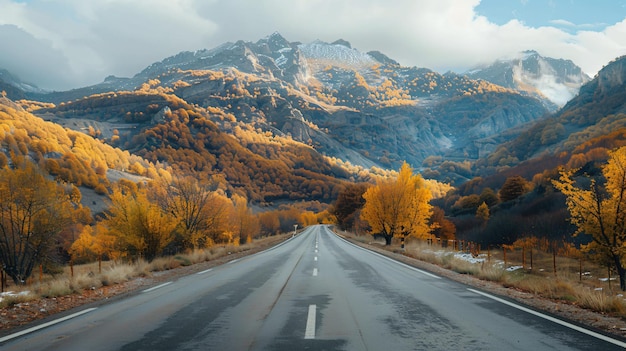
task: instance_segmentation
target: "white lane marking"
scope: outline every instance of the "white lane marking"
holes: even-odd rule
[[[240,260],[241,259],[234,259],[228,262],[227,263],[227,264],[231,264],[236,262]]]
[[[316,255],[314,258],[314,261],[318,261],[318,257]]]
[[[468,288],[468,290],[475,293],[499,302],[515,308],[542,318],[547,320],[577,331],[599,339],[616,345],[621,347],[626,348],[626,343],[609,337],[604,335],[584,328],[550,316],[508,301],[498,297],[479,291],[474,289]]]
[[[209,272],[213,270],[213,268],[211,268],[197,273],[195,274],[201,275]]]
[[[168,285],[172,284],[174,282],[167,282],[162,284],[161,284],[148,289],[141,291],[144,293],[150,292],[157,289],[161,288]]]
[[[313,270],[313,276],[317,276],[318,274],[318,270],[319,269],[315,268]]]
[[[318,250],[316,248],[315,253],[318,253]]]
[[[2,343],[15,338],[28,334],[47,327],[60,323],[65,321],[96,310],[98,308],[90,308],[64,317],[42,324],[22,331],[0,338],[0,343]]]
[[[308,315],[307,320],[304,339],[315,339],[316,310],[316,306],[316,304],[309,305]]]

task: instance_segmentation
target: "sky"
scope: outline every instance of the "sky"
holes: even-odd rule
[[[81,87],[102,82],[106,76],[131,77],[149,65],[179,52],[212,48],[228,41],[242,40],[255,42],[277,31],[290,41],[309,42],[316,40],[331,42],[341,38],[350,42],[353,48],[363,52],[378,50],[405,66],[425,67],[443,73],[449,71],[462,73],[478,65],[491,63],[497,59],[511,57],[524,50],[535,50],[547,57],[570,59],[591,76],[615,58],[626,54],[626,0],[250,0],[0,0],[0,69],[6,69],[23,80],[48,90],[62,90]]]

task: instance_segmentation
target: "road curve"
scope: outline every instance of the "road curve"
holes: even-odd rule
[[[62,320],[0,338],[1,350],[286,350],[604,350],[622,350],[626,343],[518,305],[460,284],[405,265],[351,244],[336,236],[326,226],[312,226],[277,247],[145,290],[138,294],[90,309],[79,310]]]

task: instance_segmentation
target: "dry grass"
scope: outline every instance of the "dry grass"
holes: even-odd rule
[[[4,294],[0,300],[0,308],[10,307],[22,303],[24,303],[38,299],[39,299],[39,295],[28,291],[22,291],[20,292],[14,292],[10,294]]]
[[[12,294],[4,294],[0,300],[0,308],[41,298],[49,298],[63,296],[81,292],[88,289],[93,289],[123,283],[138,277],[148,276],[153,272],[170,270],[176,268],[214,260],[232,254],[250,250],[257,246],[264,246],[271,242],[285,239],[286,235],[258,239],[253,242],[242,245],[215,246],[207,249],[196,250],[183,254],[157,258],[150,262],[143,260],[138,260],[134,262],[116,262],[112,261],[102,262],[100,267],[98,262],[65,267],[53,276],[46,274],[36,274],[27,281],[27,285],[21,286],[9,285],[6,290],[12,290]]]
[[[530,252],[514,251],[507,251],[505,264],[503,250],[496,250],[482,251],[479,257],[483,261],[473,262],[458,257],[458,252],[451,249],[433,246],[421,241],[408,241],[403,253],[397,244],[390,246],[389,251],[400,252],[410,257],[434,264],[458,273],[471,275],[484,280],[500,283],[504,286],[519,289],[542,297],[571,303],[597,312],[608,313],[626,317],[626,301],[622,295],[617,294],[612,290],[619,289],[619,282],[599,278],[608,276],[607,269],[586,261],[565,257],[555,257],[551,254],[534,250],[531,265]],[[376,241],[368,235],[355,236],[350,233],[342,232],[356,241],[370,244]],[[554,268],[556,263],[556,272]]]
[[[60,280],[54,280],[38,285],[34,288],[34,292],[41,297],[46,298],[50,298],[68,295],[74,293],[75,291],[71,285],[70,281],[67,279]]]
[[[585,288],[576,291],[576,295],[575,295],[577,304],[585,308],[596,311],[607,313],[615,313],[622,316],[626,316],[626,307],[624,303],[624,299],[622,297],[610,296],[601,291],[593,290]]]

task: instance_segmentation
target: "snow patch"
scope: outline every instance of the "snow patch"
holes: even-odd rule
[[[299,48],[306,58],[313,59],[323,59],[331,61],[340,62],[345,65],[346,64],[353,66],[370,66],[374,65],[378,62],[368,54],[359,52],[358,50],[338,44],[330,44],[320,41],[315,41],[308,44],[299,44]]]
[[[281,56],[275,59],[275,63],[277,67],[281,67],[284,66],[288,59],[282,53]]]
[[[1,302],[6,298],[10,297],[25,296],[30,294],[30,291],[24,291],[16,293],[17,292],[7,291],[9,292],[4,292],[0,293],[0,302]]]

